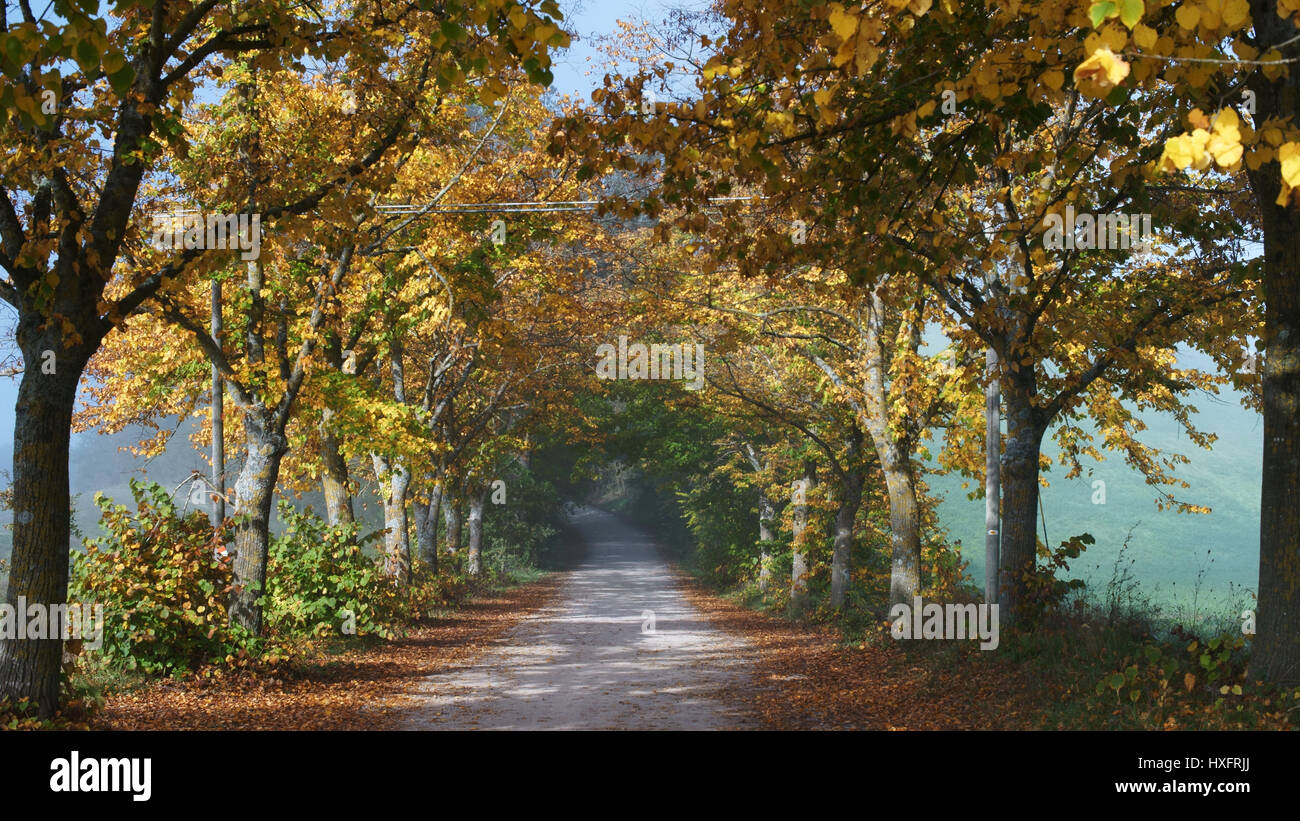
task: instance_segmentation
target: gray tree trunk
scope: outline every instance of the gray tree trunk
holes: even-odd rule
[[[246,437],[246,457],[235,486],[236,494],[235,554],[233,564],[234,585],[229,603],[229,618],[232,624],[240,625],[255,635],[261,635],[263,630],[263,609],[258,601],[264,592],[269,541],[269,524],[280,463],[288,450],[288,442],[256,409],[244,414]]]
[[[998,376],[998,355],[992,347],[986,351],[986,370],[988,381],[985,392],[986,408],[986,438],[985,519],[986,527],[985,556],[985,599],[987,603],[999,602],[1000,557],[1001,443],[1001,403]]]
[[[421,561],[432,575],[438,573],[437,543],[439,526],[439,520],[441,513],[442,484],[437,482],[431,489],[428,504],[424,505],[422,511],[417,511],[417,546]]]
[[[881,291],[872,291],[867,321],[864,325],[864,423],[884,475],[889,506],[891,557],[890,604],[911,603],[920,590],[921,544],[918,482],[911,452],[911,438],[897,432],[891,421],[888,363],[885,353],[885,315],[887,308]]]
[[[442,503],[447,531],[446,541],[447,545],[447,552],[451,555],[456,555],[461,547],[462,523],[456,497],[450,488],[444,488]]]
[[[806,552],[806,537],[808,522],[808,510],[807,497],[812,492],[816,479],[814,465],[810,462],[805,464],[804,475],[796,484],[793,501],[794,507],[792,549],[792,567],[790,597],[790,609],[793,617],[801,618],[807,606],[807,577],[809,571]]]
[[[758,579],[758,586],[760,591],[765,593],[769,589],[772,573],[771,565],[772,561],[770,544],[774,538],[772,524],[775,517],[775,506],[765,491],[760,490],[759,501],[759,538],[761,543]]]
[[[217,498],[214,499],[210,519],[215,528],[225,519],[225,494],[226,490],[224,440],[224,390],[223,379],[217,364],[211,366],[212,399],[211,410],[212,417],[211,463],[212,484]],[[222,314],[222,289],[220,279],[214,278],[211,284],[211,306],[210,329],[213,338],[220,346],[223,333]]]
[[[1273,161],[1247,173],[1262,213],[1264,249],[1264,313],[1262,385],[1262,409],[1264,434],[1260,525],[1260,557],[1256,628],[1249,673],[1251,678],[1291,687],[1300,686],[1300,503],[1300,368],[1300,211],[1293,205],[1277,206],[1280,183],[1279,166]],[[1257,121],[1294,118],[1300,96],[1300,72],[1290,71],[1270,79],[1258,71],[1249,76],[1248,85],[1257,97]],[[1258,44],[1262,50],[1288,43],[1281,51],[1283,58],[1296,59],[1296,27],[1290,20],[1277,16],[1276,3],[1254,0],[1250,3]]]
[[[891,556],[890,604],[911,603],[920,590],[921,553],[919,497],[915,470],[909,454],[900,453],[895,445],[890,444],[878,454],[885,480],[889,503]]]
[[[385,573],[398,584],[405,584],[409,581],[410,565],[409,523],[406,504],[410,481],[410,474],[402,463],[392,463],[384,456],[372,455],[375,470],[386,487],[383,502],[385,529]]]
[[[1014,366],[1003,376],[1002,395],[1008,422],[1008,434],[1001,466],[1003,509],[1000,555],[1001,575],[999,586],[1000,620],[1007,626],[1014,625],[1020,615],[1025,596],[1027,577],[1036,568],[1039,483],[1039,456],[1046,427],[1041,410],[1033,404],[1036,382],[1032,365]]]
[[[840,498],[835,521],[835,530],[833,543],[832,562],[831,606],[837,610],[843,609],[851,581],[853,529],[857,513],[861,503],[863,475],[855,470],[851,470],[842,480]]]
[[[322,473],[322,489],[325,501],[327,521],[331,525],[349,525],[355,523],[355,516],[352,497],[348,486],[349,472],[347,461],[342,452],[333,424],[335,412],[327,407],[323,412],[319,427]]]
[[[483,519],[484,507],[488,490],[486,486],[471,496],[468,517],[467,573],[472,576],[479,576],[482,571],[482,559]]]

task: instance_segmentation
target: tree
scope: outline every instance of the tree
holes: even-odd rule
[[[138,225],[141,185],[167,149],[182,153],[187,140],[185,107],[202,82],[219,82],[227,62],[248,55],[259,71],[307,70],[302,60],[329,60],[345,55],[382,89],[385,47],[401,42],[399,62],[418,75],[440,55],[438,79],[449,82],[473,68],[525,62],[537,80],[549,80],[547,48],[568,40],[555,23],[559,12],[552,0],[535,7],[504,0],[486,0],[464,7],[457,20],[422,10],[420,3],[350,4],[333,17],[300,15],[288,4],[272,2],[233,7],[210,2],[192,4],[117,2],[100,9],[57,0],[49,6],[61,20],[38,19],[27,3],[18,4],[22,20],[3,19],[5,47],[0,69],[7,118],[2,127],[6,153],[0,209],[0,296],[18,310],[18,342],[26,364],[15,414],[15,524],[13,567],[8,596],[43,605],[60,604],[66,596],[69,531],[67,446],[77,384],[87,362],[120,319],[135,312],[206,252],[193,247],[153,266],[122,271],[118,262],[143,245]],[[391,104],[393,123],[372,143],[342,157],[313,187],[292,201],[250,196],[239,211],[271,222],[304,214],[351,177],[376,163],[403,134],[414,99],[395,95]],[[57,701],[60,644],[55,640],[25,642],[6,640],[0,647],[0,696],[33,699],[47,716]],[[101,153],[99,134],[112,134],[112,148]],[[106,300],[106,288],[115,281],[125,284]],[[45,373],[31,366],[51,362]]]
[[[1259,215],[1257,234],[1263,239],[1262,275],[1261,390],[1264,428],[1257,628],[1250,669],[1255,678],[1291,686],[1300,683],[1300,516],[1293,501],[1300,493],[1300,243],[1300,210],[1295,191],[1300,187],[1300,131],[1295,120],[1300,77],[1291,67],[1300,56],[1300,7],[1292,0],[1195,0],[1152,8],[1130,4],[1092,3],[1088,21],[1098,32],[1078,70],[1112,72],[1139,93],[1108,102],[1150,109],[1168,138],[1159,166],[1163,171],[1187,171],[1206,187],[1217,188],[1224,175],[1247,178]]]
[[[632,78],[607,80],[597,116],[565,121],[560,142],[663,181],[653,198],[617,204],[630,211],[678,214],[671,225],[707,236],[715,259],[755,276],[834,258],[858,261],[846,274],[869,293],[883,274],[911,273],[951,309],[969,352],[997,351],[1009,429],[1001,464],[1004,515],[1002,539],[1004,619],[1015,619],[1034,560],[1041,440],[1058,416],[1085,407],[1124,430],[1122,397],[1175,410],[1178,380],[1160,382],[1170,350],[1183,340],[1203,344],[1224,364],[1235,358],[1222,339],[1240,344],[1250,324],[1229,306],[1249,298],[1242,265],[1213,248],[1213,238],[1238,229],[1244,219],[1226,202],[1201,227],[1187,227],[1186,217],[1203,199],[1147,187],[1144,170],[1161,152],[1142,110],[1109,111],[1086,93],[1114,91],[1113,76],[1090,65],[1068,77],[1065,70],[1103,43],[1078,28],[1082,19],[1063,3],[1000,4],[972,2],[790,6],[779,15],[744,4],[723,4],[727,33],[700,41],[710,50],[691,93],[660,104],[650,116],[628,110],[623,101],[671,83],[674,66],[663,62]],[[1180,275],[1179,263],[1125,265],[1125,256],[1095,252],[1044,253],[1046,218],[1092,202],[1103,212],[1161,205],[1162,237],[1191,241],[1179,252],[1190,257],[1206,246],[1197,276]],[[749,231],[750,212],[756,208],[799,219],[808,241],[794,247],[782,231]],[[1148,451],[1120,433],[1109,440],[1161,484],[1167,477]],[[981,298],[985,271],[1000,269],[1007,278],[996,299]],[[710,199],[738,194],[745,202],[715,209]],[[1098,324],[1096,311],[1133,321]],[[1078,428],[1067,425],[1058,434],[1077,440]]]

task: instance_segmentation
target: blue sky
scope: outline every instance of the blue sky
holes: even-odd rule
[[[590,90],[598,85],[603,74],[604,57],[598,50],[597,38],[616,32],[618,20],[633,22],[644,20],[656,22],[664,18],[671,7],[676,6],[696,7],[702,3],[683,2],[672,4],[647,0],[577,0],[577,2],[561,2],[561,10],[578,35],[568,50],[557,55],[555,59],[553,88],[561,93],[585,97]],[[585,76],[590,69],[592,76]]]

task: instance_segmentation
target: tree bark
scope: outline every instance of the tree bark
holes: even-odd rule
[[[468,530],[467,571],[470,576],[477,576],[481,574],[482,566],[481,560],[483,531],[483,519],[484,507],[488,490],[486,486],[471,496],[468,515]]]
[[[772,522],[775,517],[775,505],[764,487],[760,484],[758,490],[758,507],[760,554],[759,559],[758,586],[760,592],[766,593],[770,587],[771,575],[771,542],[774,538],[772,526]],[[744,444],[744,454],[756,474],[762,473],[766,466],[758,451],[749,443]]]
[[[444,488],[442,502],[447,530],[447,552],[451,555],[455,555],[459,552],[461,545],[461,519],[457,504],[457,500],[450,488]]]
[[[1264,442],[1262,472],[1258,609],[1250,670],[1254,678],[1291,687],[1300,685],[1300,504],[1300,373],[1300,221],[1292,208],[1284,221],[1277,213],[1265,217],[1265,349],[1262,373]]]
[[[760,551],[758,581],[759,591],[765,593],[769,588],[772,574],[771,565],[772,558],[770,545],[774,537],[772,523],[775,517],[775,506],[765,491],[760,490],[759,499],[759,539],[761,544]]]
[[[831,573],[831,607],[840,611],[844,606],[851,581],[853,535],[854,524],[861,500],[864,479],[861,473],[851,469],[841,480],[841,496],[836,514]]]
[[[916,474],[909,455],[901,452],[895,444],[887,444],[883,450],[878,448],[878,454],[885,480],[889,503],[891,556],[890,604],[906,603],[910,605],[920,590],[921,552],[919,499]]]
[[[1001,400],[997,369],[998,361],[996,350],[989,348],[986,352],[986,369],[988,381],[985,392],[986,410],[986,432],[985,521],[986,526],[985,549],[985,603],[994,603],[999,600],[1001,484],[1000,475],[1001,453]]]
[[[87,355],[65,349],[58,330],[39,328],[40,318],[33,313],[20,317],[17,338],[26,364],[18,392],[14,421],[12,554],[6,601],[15,607],[21,597],[27,605],[49,606],[66,602],[70,543],[69,438],[77,387]],[[42,718],[51,716],[58,706],[62,640],[15,639],[0,640],[0,698],[32,700]],[[54,373],[46,373],[44,351],[54,351]]]
[[[352,497],[348,486],[349,472],[347,461],[342,452],[340,443],[333,427],[334,411],[326,407],[322,412],[322,416],[319,426],[321,459],[322,465],[322,489],[325,501],[327,522],[332,526],[349,525],[355,523],[355,516]]]
[[[805,546],[805,539],[808,523],[808,513],[807,496],[811,493],[816,481],[814,465],[810,462],[805,464],[803,477],[797,484],[794,495],[794,513],[792,547],[792,567],[790,601],[791,614],[796,618],[802,617],[807,605],[807,585],[808,567]]]
[[[886,305],[880,289],[871,293],[871,308],[864,329],[863,347],[865,353],[863,418],[885,478],[889,505],[891,556],[890,604],[911,604],[920,591],[921,543],[917,479],[911,456],[911,438],[896,432],[890,418],[891,399],[888,386],[888,365],[884,351]]]
[[[417,511],[417,543],[420,559],[431,574],[438,574],[437,542],[439,525],[439,518],[442,514],[441,508],[442,486],[440,482],[434,484],[430,491],[430,498],[422,513]]]
[[[265,588],[267,558],[269,546],[269,524],[280,464],[288,449],[288,441],[263,414],[255,409],[244,414],[246,437],[246,457],[235,485],[236,495],[235,553],[233,564],[234,585],[229,603],[229,620],[256,635],[263,633],[263,609],[259,602]]]
[[[1296,505],[1300,495],[1300,210],[1294,204],[1276,205],[1280,189],[1280,170],[1276,160],[1247,173],[1262,213],[1264,248],[1264,315],[1262,385],[1264,435],[1260,523],[1260,554],[1256,628],[1249,670],[1251,678],[1291,687],[1300,685],[1300,505]],[[1249,88],[1256,93],[1257,123],[1273,117],[1285,120],[1295,115],[1300,86],[1300,73],[1290,72],[1271,80],[1258,71],[1249,77]],[[1297,27],[1276,14],[1275,3],[1256,0],[1250,4],[1261,50],[1295,40]],[[1300,50],[1293,43],[1281,49],[1284,57],[1294,59]]]
[[[385,573],[398,584],[403,585],[409,581],[411,559],[409,537],[409,522],[406,503],[411,477],[403,464],[390,462],[387,458],[379,455],[372,455],[376,473],[387,487],[383,502],[385,529]]]
[[[1008,423],[1008,435],[1001,465],[1003,500],[1003,516],[1000,553],[1001,575],[999,582],[1000,619],[1004,625],[1012,626],[1021,614],[1026,590],[1026,575],[1036,568],[1039,483],[1039,456],[1046,427],[1042,410],[1035,406],[1036,380],[1032,366],[1013,367],[1001,386]]]

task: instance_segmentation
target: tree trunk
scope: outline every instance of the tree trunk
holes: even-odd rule
[[[468,534],[467,571],[470,576],[477,576],[481,574],[481,563],[483,528],[483,513],[488,489],[485,487],[471,496],[468,517]]]
[[[831,569],[832,582],[831,587],[831,607],[841,611],[846,601],[847,593],[851,580],[853,529],[857,513],[861,503],[863,480],[862,474],[852,469],[841,481],[841,496],[836,516]]]
[[[986,352],[986,369],[988,381],[985,392],[986,410],[986,434],[985,519],[986,529],[985,552],[985,601],[990,604],[999,601],[1000,545],[1000,511],[1001,489],[1000,474],[1001,452],[1001,400],[997,369],[998,357],[995,349],[989,348]]]
[[[372,455],[376,473],[387,486],[387,491],[383,499],[385,530],[385,573],[399,585],[405,585],[409,579],[411,561],[409,539],[409,524],[406,502],[410,481],[410,474],[402,463],[390,463],[384,456]]]
[[[247,449],[244,463],[235,485],[236,497],[235,553],[233,564],[234,585],[229,606],[229,622],[243,627],[256,636],[263,633],[263,609],[258,601],[264,592],[269,541],[269,524],[280,464],[288,449],[287,440],[255,411],[244,414]]]
[[[27,605],[55,606],[66,602],[70,540],[69,439],[77,385],[85,363],[84,357],[67,351],[57,330],[38,329],[39,318],[32,315],[20,318],[18,338],[26,366],[19,386],[14,420],[12,556],[6,601],[15,607],[21,597]],[[62,640],[11,639],[0,640],[0,698],[32,700],[43,718],[51,716],[58,706]],[[54,351],[53,374],[47,372],[45,351]]]
[[[322,486],[328,523],[333,526],[354,524],[355,520],[353,502],[348,485],[349,473],[347,461],[342,452],[338,438],[333,428],[334,411],[327,408],[323,411],[319,427],[322,470]]]
[[[1042,419],[1042,411],[1032,404],[1037,382],[1031,366],[1013,367],[1002,386],[1008,425],[1008,436],[1001,466],[1003,513],[1000,554],[1001,574],[999,589],[1000,618],[1003,624],[1011,626],[1020,615],[1024,600],[1028,573],[1036,568],[1039,485],[1039,456],[1046,427]]]
[[[430,491],[430,498],[422,513],[417,511],[417,543],[420,559],[431,574],[438,574],[437,542],[439,518],[442,514],[441,508],[442,484],[437,482]]]
[[[1279,206],[1275,202],[1281,188],[1276,160],[1248,173],[1262,212],[1264,240],[1264,315],[1262,385],[1264,435],[1260,523],[1260,553],[1256,629],[1249,669],[1250,678],[1291,687],[1300,686],[1300,505],[1296,505],[1300,495],[1300,209],[1293,205]],[[1269,82],[1262,74],[1252,75],[1250,86],[1257,93],[1257,120],[1294,115],[1300,87],[1300,74],[1294,72]],[[1257,24],[1261,47],[1293,40],[1297,29],[1272,11],[1273,3],[1251,3]],[[1292,58],[1296,49],[1292,46],[1283,53]]]
[[[868,320],[864,326],[863,349],[865,354],[863,415],[866,429],[871,439],[886,482],[890,519],[891,563],[890,604],[911,604],[920,591],[921,548],[920,521],[916,472],[912,464],[911,440],[897,432],[891,421],[891,401],[885,345],[885,300],[879,288],[872,292]]]
[[[759,562],[758,585],[760,591],[766,593],[770,585],[771,575],[771,543],[774,538],[772,523],[775,517],[775,507],[765,491],[760,490],[759,501],[759,524],[760,556]]]
[[[443,498],[442,502],[447,530],[447,552],[451,555],[455,555],[459,552],[461,545],[461,519],[457,504],[457,500],[450,488],[445,488],[443,492]]]
[[[889,502],[891,555],[890,605],[904,603],[910,606],[920,591],[921,550],[920,527],[920,516],[916,475],[909,455],[901,452],[895,444],[887,444],[883,450],[877,449],[884,475]]]
[[[792,567],[790,601],[791,614],[796,618],[801,618],[807,605],[807,585],[808,567],[805,546],[805,538],[808,522],[808,511],[807,498],[815,485],[815,466],[810,462],[805,464],[804,477],[796,483],[793,502],[794,510],[792,549]]]

